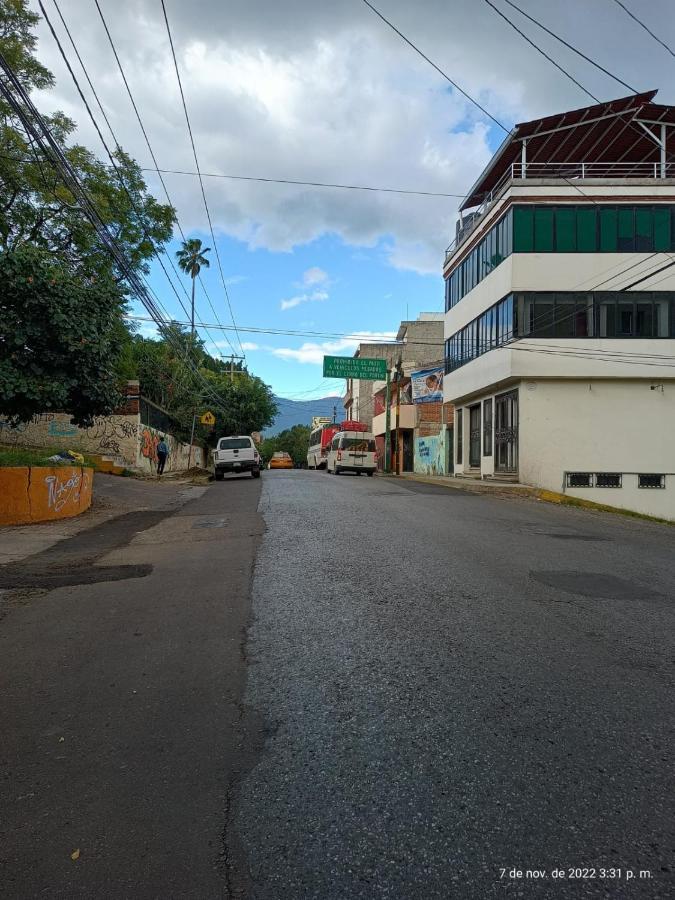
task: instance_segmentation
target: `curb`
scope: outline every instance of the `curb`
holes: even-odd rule
[[[553,491],[522,485],[497,484],[484,482],[466,483],[449,483],[438,478],[412,475],[396,476],[385,476],[384,477],[414,481],[435,485],[476,494],[491,494],[496,496],[529,497],[533,499],[558,505],[611,513],[664,525],[675,527],[675,521],[652,516],[623,508],[611,506]]]

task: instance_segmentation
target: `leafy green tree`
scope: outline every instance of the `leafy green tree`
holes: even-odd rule
[[[87,427],[95,416],[111,413],[120,401],[115,363],[115,324],[119,322],[123,299],[118,287],[110,275],[98,280],[84,279],[41,249],[27,246],[0,254],[0,409],[12,424],[27,421],[37,412],[68,410],[75,424]]]
[[[0,312],[0,365],[2,372],[0,408],[19,421],[50,408],[70,412],[78,423],[110,410],[118,399],[113,372],[121,350],[129,345],[122,318],[125,295],[121,273],[116,272],[110,256],[59,175],[32,144],[19,118],[5,101],[0,99],[0,262],[8,280],[2,282]],[[170,240],[175,219],[174,210],[149,196],[139,165],[119,147],[114,151],[119,174],[84,147],[68,143],[76,125],[59,111],[46,118],[52,133],[133,268],[146,273],[155,246]],[[54,78],[35,56],[36,40],[34,29],[40,18],[29,10],[26,0],[0,0],[0,49],[28,91],[53,87]],[[16,326],[25,343],[20,345],[10,329]],[[73,372],[81,379],[81,390],[72,384]],[[38,284],[45,292],[44,301],[34,293]],[[65,354],[69,347],[76,354],[68,364]],[[97,341],[90,333],[93,322],[97,327]],[[130,360],[120,361],[120,367],[128,369]],[[54,347],[45,339],[52,334]],[[64,284],[71,292],[67,299]]]
[[[180,250],[176,252],[177,259],[179,268],[185,273],[190,275],[192,281],[191,300],[191,332],[194,336],[195,330],[195,281],[202,267],[208,268],[210,264],[208,259],[205,254],[211,251],[209,247],[203,249],[201,239],[192,238],[184,241]]]
[[[282,451],[289,453],[296,467],[306,465],[311,428],[304,425],[296,425],[281,432],[277,436],[265,439],[261,445],[260,452],[266,464],[274,453]]]
[[[219,437],[229,434],[249,434],[255,431],[261,431],[272,423],[278,410],[271,388],[259,378],[244,371],[235,376],[234,380],[230,379],[229,373],[214,373],[205,369],[203,372],[207,381],[212,387],[213,391],[223,398],[222,407],[212,409],[217,421],[213,430],[206,438],[213,446]],[[203,403],[207,405],[211,402],[205,393]]]

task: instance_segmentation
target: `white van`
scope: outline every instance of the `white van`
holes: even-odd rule
[[[365,471],[371,477],[377,469],[376,446],[374,435],[368,432],[344,431],[335,435],[331,443],[327,460],[327,471],[337,475],[350,470],[358,475]]]

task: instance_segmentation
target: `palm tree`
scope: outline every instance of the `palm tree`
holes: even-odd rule
[[[179,268],[191,277],[192,281],[191,310],[191,332],[193,337],[195,332],[195,280],[202,267],[208,268],[210,264],[205,254],[211,251],[209,247],[203,248],[201,239],[192,238],[184,241],[180,250],[176,252],[176,256]]]

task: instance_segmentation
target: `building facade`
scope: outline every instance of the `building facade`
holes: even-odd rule
[[[429,365],[441,364],[444,357],[444,317],[442,313],[421,313],[416,320],[401,322],[396,337],[396,343],[373,343],[361,344],[354,355],[386,359],[392,379],[392,405],[394,403],[395,385],[393,378],[398,365],[403,378],[402,385],[406,384],[411,372]],[[385,382],[348,379],[344,403],[346,418],[364,422],[375,435],[384,435],[386,419],[384,405]],[[414,442],[413,431],[416,426],[415,409],[407,402],[404,388],[404,399],[399,405],[399,427],[401,431],[401,455],[405,455],[407,470],[412,471]],[[396,420],[395,404],[392,408],[391,425],[393,430]]]
[[[456,238],[445,258],[445,359],[444,400],[455,405],[454,466],[457,473],[472,477],[510,479],[649,514],[675,519],[675,168],[667,150],[675,121],[675,108],[656,104],[651,92],[515,126],[462,203]]]

